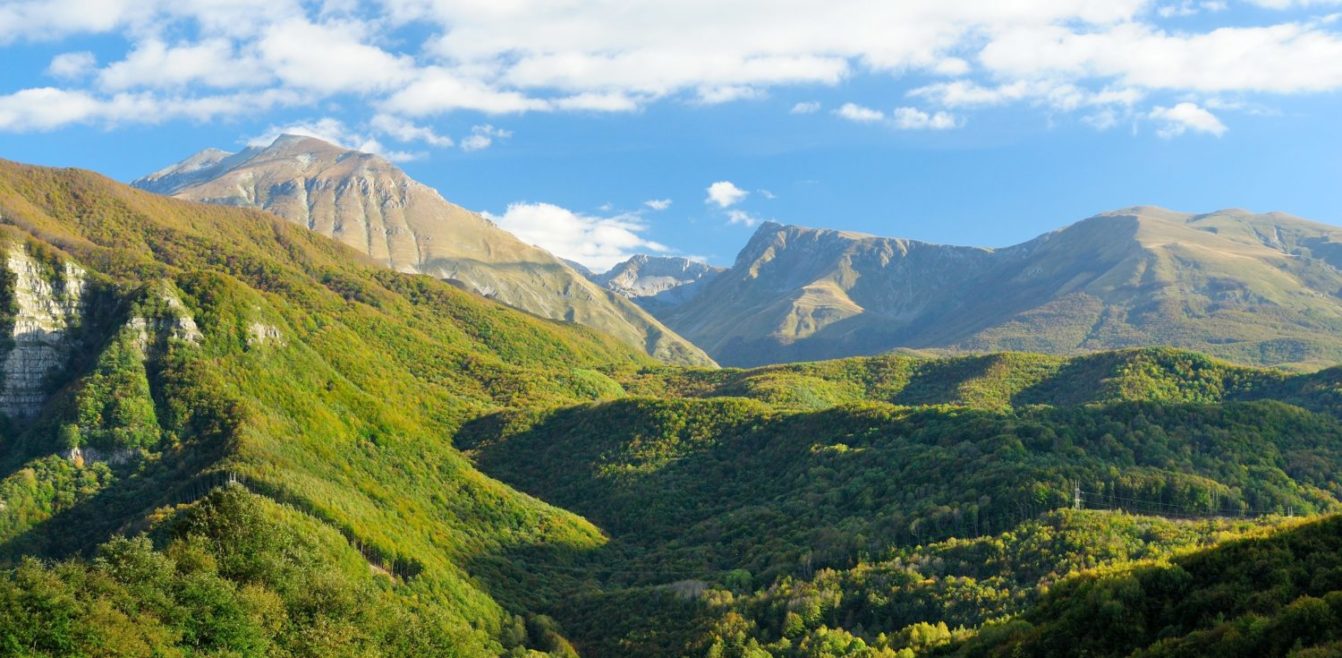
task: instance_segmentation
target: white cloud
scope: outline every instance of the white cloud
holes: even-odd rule
[[[35,88],[23,90],[6,96],[0,96],[0,129],[16,131],[37,130],[49,130],[66,124],[85,121],[99,114],[102,106],[97,100],[81,92],[72,92],[54,88]]]
[[[708,186],[706,201],[716,204],[721,208],[726,208],[736,204],[745,199],[750,194],[729,181],[717,181]]]
[[[47,69],[48,74],[58,78],[74,79],[83,77],[95,68],[97,63],[96,57],[91,51],[61,53],[52,59]]]
[[[1119,105],[1132,105],[1140,101],[1145,95],[1140,91],[1132,88],[1104,88],[1097,90],[1090,90],[1054,80],[1023,80],[991,86],[984,86],[969,80],[957,80],[948,82],[936,83],[910,90],[908,96],[925,99],[945,107],[954,108],[992,106],[1018,102],[1030,102],[1058,110],[1070,111],[1088,107]]]
[[[1342,0],[1246,0],[1251,4],[1270,9],[1278,10],[1282,10],[1320,6],[1334,6],[1342,4]]]
[[[471,134],[461,139],[460,143],[461,149],[468,152],[488,149],[496,139],[505,139],[512,136],[512,132],[500,129],[488,124],[472,126]]]
[[[466,77],[445,68],[431,67],[418,73],[415,80],[390,96],[384,103],[387,109],[414,116],[422,116],[456,110],[473,110],[493,114],[513,113],[551,109],[550,103],[515,91],[502,91],[484,82]]]
[[[743,100],[758,99],[765,95],[763,91],[754,87],[737,85],[727,85],[723,86],[702,87],[697,90],[697,102],[704,105],[713,105]]]
[[[669,208],[672,204],[672,199],[654,199],[652,200],[645,201],[643,205],[655,211],[663,211]]]
[[[420,126],[397,116],[383,114],[379,114],[374,116],[370,123],[371,128],[379,133],[404,143],[421,142],[437,147],[444,148],[453,146],[454,142],[450,137],[438,134],[428,127]]]
[[[283,90],[213,96],[200,98],[164,96],[141,93],[121,93],[106,97],[99,97],[83,91],[46,87],[25,89],[0,97],[0,131],[18,132],[36,130],[50,130],[74,123],[102,122],[109,125],[136,123],[150,124],[177,119],[204,121],[267,110],[277,106],[298,104],[302,98]]]
[[[885,117],[884,113],[880,111],[853,103],[849,102],[844,104],[834,112],[836,115],[847,120],[862,123],[868,123],[882,121]]]
[[[742,225],[748,227],[752,227],[758,224],[761,220],[754,215],[746,211],[737,209],[732,209],[727,211],[727,217],[730,224]]]
[[[952,115],[943,111],[938,111],[934,113],[928,113],[913,107],[898,107],[892,114],[892,120],[895,126],[902,130],[946,130],[958,127],[958,120]]]
[[[638,99],[629,95],[618,92],[583,92],[575,95],[559,98],[549,103],[549,107],[556,109],[604,112],[629,112],[639,109],[640,103]]]
[[[58,40],[72,35],[118,34],[127,55],[96,70],[97,61],[76,52],[55,57],[46,72],[69,83],[65,90],[24,89],[47,104],[71,103],[43,118],[16,119],[22,110],[11,110],[6,130],[50,129],[69,122],[142,122],[230,115],[251,95],[273,106],[287,99],[318,107],[354,107],[364,122],[381,113],[417,120],[458,110],[498,114],[533,112],[631,112],[663,100],[708,105],[765,97],[780,85],[837,85],[862,74],[949,79],[923,88],[929,101],[939,94],[945,109],[1019,103],[1095,116],[1143,103],[1151,97],[1204,99],[1213,94],[1285,94],[1342,90],[1342,35],[1336,21],[1301,18],[1275,23],[1254,11],[1243,21],[1224,0],[1017,0],[995,3],[978,0],[858,0],[819,4],[811,0],[597,0],[562,3],[541,0],[72,0],[0,0],[0,42]],[[1260,7],[1297,10],[1342,4],[1342,0],[1246,0]],[[845,105],[838,114],[853,121],[900,121],[891,112]],[[1197,26],[1161,27],[1163,19],[1202,13]],[[793,113],[815,113],[821,106],[815,101],[794,104]],[[158,109],[155,116],[134,116],[127,107]],[[932,110],[928,126],[939,125]]]
[[[138,88],[173,87],[196,83],[209,87],[226,88],[261,85],[269,81],[267,71],[255,59],[238,57],[230,40],[215,39],[193,44],[170,46],[157,39],[149,39],[138,43],[125,59],[110,64],[99,73],[99,83],[103,88],[117,91]]]
[[[1203,33],[1169,33],[1144,24],[1126,23],[1094,31],[1076,32],[1061,26],[1035,26],[1009,29],[996,34],[980,53],[980,61],[994,74],[1024,79],[1115,80],[1123,87],[1183,91],[1220,92],[1231,91],[1289,93],[1342,88],[1342,35],[1305,23],[1288,23],[1263,27],[1226,27]]]
[[[396,55],[365,43],[367,26],[354,22],[312,23],[305,19],[292,19],[270,26],[256,43],[261,56],[273,74],[290,87],[327,93],[350,92],[363,93],[400,87],[415,77],[414,59],[407,55]]]
[[[502,215],[485,214],[488,218],[526,242],[535,244],[563,258],[575,261],[597,272],[605,271],[639,252],[667,252],[668,248],[641,235],[648,228],[636,214],[623,214],[610,217],[598,217],[582,214],[548,203],[512,203]]]
[[[1190,130],[1219,137],[1227,132],[1227,128],[1215,115],[1192,102],[1183,102],[1171,107],[1156,107],[1149,115],[1151,119],[1160,123],[1157,134],[1161,137],[1167,139],[1179,136]]]
[[[387,149],[378,140],[359,131],[351,129],[338,119],[327,117],[313,121],[299,122],[271,127],[265,132],[249,140],[246,144],[253,147],[264,147],[270,145],[275,139],[284,134],[299,135],[316,138],[346,148],[378,155],[394,162],[399,162],[417,159],[421,154]]]

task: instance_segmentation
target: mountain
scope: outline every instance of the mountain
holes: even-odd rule
[[[905,657],[957,650],[979,637],[998,656],[995,640],[1056,648],[1091,607],[1052,623],[1051,612],[1097,600],[1106,617],[1083,629],[1122,649],[1181,635],[1184,623],[1241,632],[1310,630],[1296,613],[1331,624],[1310,599],[1336,588],[1336,546],[1315,533],[1281,551],[1248,549],[1201,571],[1183,556],[1298,527],[1298,518],[1342,511],[1342,369],[1299,374],[1248,367],[1173,349],[1136,349],[1071,357],[1014,353],[935,358],[906,353],[744,370],[671,366],[602,332],[521,312],[431,277],[395,272],[322,235],[265,212],[182,201],[137,190],[87,172],[0,163],[0,578],[0,652],[6,655],[551,656]],[[1151,581],[1118,582],[1113,598],[1061,597],[1095,574],[1121,574],[1153,564],[1181,567]],[[1277,642],[1264,655],[1290,651]]]
[[[1259,215],[1233,209],[1199,216],[1144,206],[1103,214],[1004,250],[949,246],[838,231],[765,223],[732,265],[687,303],[658,311],[663,321],[725,364],[744,365],[879,353],[901,347],[970,351],[1019,350],[1063,354],[1147,345],[1169,345],[1208,353],[1245,363],[1308,368],[1342,361],[1342,229],[1275,213]]]
[[[434,190],[411,179],[403,171],[378,156],[349,150],[309,137],[282,135],[267,147],[252,147],[235,154],[209,148],[179,163],[133,182],[134,186],[160,194],[209,203],[266,210],[343,243],[396,271],[420,273],[458,282],[479,293],[543,317],[574,322],[603,331],[668,362],[701,365],[712,364],[707,356],[629,300],[601,288],[544,250],[524,243],[480,215],[448,202]]]
[[[529,564],[549,565],[567,553],[595,550],[606,541],[590,523],[481,475],[447,440],[461,424],[490,411],[518,405],[566,405],[624,394],[600,369],[652,366],[656,361],[621,341],[578,325],[537,318],[429,277],[396,273],[359,257],[353,250],[264,212],[192,203],[139,191],[87,172],[31,167],[0,161],[0,329],[4,379],[0,407],[0,653],[22,655],[496,655],[563,645],[543,619],[525,616],[527,602],[569,582],[560,574],[538,586],[492,566],[497,556],[532,547]],[[54,566],[34,558],[72,560]]]
[[[682,304],[698,294],[704,285],[723,272],[724,268],[715,267],[705,263],[681,257],[666,257],[638,254],[619,264],[603,274],[589,274],[589,278],[608,289],[632,299],[646,308],[653,309]]]

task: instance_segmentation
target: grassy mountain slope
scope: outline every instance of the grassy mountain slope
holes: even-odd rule
[[[605,541],[589,523],[482,476],[452,448],[449,438],[462,421],[503,405],[568,403],[620,395],[620,387],[595,368],[651,361],[613,338],[513,311],[428,277],[397,274],[363,261],[345,247],[264,213],[194,204],[136,191],[89,173],[0,163],[0,242],[13,261],[34,262],[43,275],[25,289],[14,275],[7,277],[9,352],[50,356],[38,371],[43,399],[33,415],[7,418],[0,441],[0,556],[81,554],[114,535],[171,523],[179,508],[225,480],[237,480],[270,515],[326,529],[311,536],[292,578],[316,577],[330,567],[338,591],[376,589],[394,607],[416,616],[422,655],[447,642],[457,655],[495,655],[520,644],[513,615],[536,592],[488,568],[487,557],[540,546],[539,553],[590,550]],[[68,328],[58,332],[36,328],[31,317],[76,286],[70,271],[84,271],[82,301]],[[329,650],[359,655],[378,631],[366,617],[332,620]],[[302,615],[301,602],[280,594],[291,615]],[[214,551],[226,550],[227,532],[213,535]],[[256,580],[229,580],[241,590],[270,576],[259,574]],[[190,648],[169,634],[163,646]],[[304,641],[289,635],[292,650]],[[34,348],[30,333],[46,342]],[[358,556],[362,570],[347,567]]]
[[[1060,354],[1161,344],[1205,352],[1244,363],[1309,367],[1334,364],[1342,355],[1342,297],[1341,229],[1280,214],[1255,215],[1238,210],[1193,216],[1155,208],[1134,208],[1100,215],[1017,246],[996,250],[946,246],[827,230],[765,224],[740,254],[735,265],[682,305],[659,312],[666,322],[727,365],[746,365],[880,353],[898,347],[964,350],[1020,350]]]
[[[378,156],[349,150],[309,137],[283,135],[267,148],[250,148],[234,155],[212,149],[133,183],[144,189],[195,201],[266,210],[343,243],[396,271],[421,273],[459,282],[474,291],[540,316],[580,323],[624,340],[658,358],[674,363],[708,365],[713,362],[700,350],[675,334],[630,300],[593,283],[545,250],[525,243],[478,214],[447,202],[438,192],[411,179],[403,171]]]

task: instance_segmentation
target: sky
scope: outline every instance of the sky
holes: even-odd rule
[[[1108,209],[1154,204],[1195,213],[1232,207],[1289,213],[1342,225],[1342,0],[0,0],[0,157],[35,164],[83,167],[127,182],[211,146],[235,151],[287,132],[312,135],[390,158],[414,177],[526,239],[601,271],[635,252],[682,255],[727,266],[763,220],[949,243],[1005,247]]]

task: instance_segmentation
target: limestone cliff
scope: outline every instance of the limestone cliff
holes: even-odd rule
[[[78,266],[68,262],[54,266],[40,262],[19,245],[10,245],[6,252],[7,289],[4,293],[12,312],[11,345],[0,368],[4,380],[0,388],[0,412],[11,418],[28,418],[39,412],[47,396],[46,385],[48,376],[66,364],[70,354],[72,329],[80,323],[82,299],[85,287],[85,272]]]

